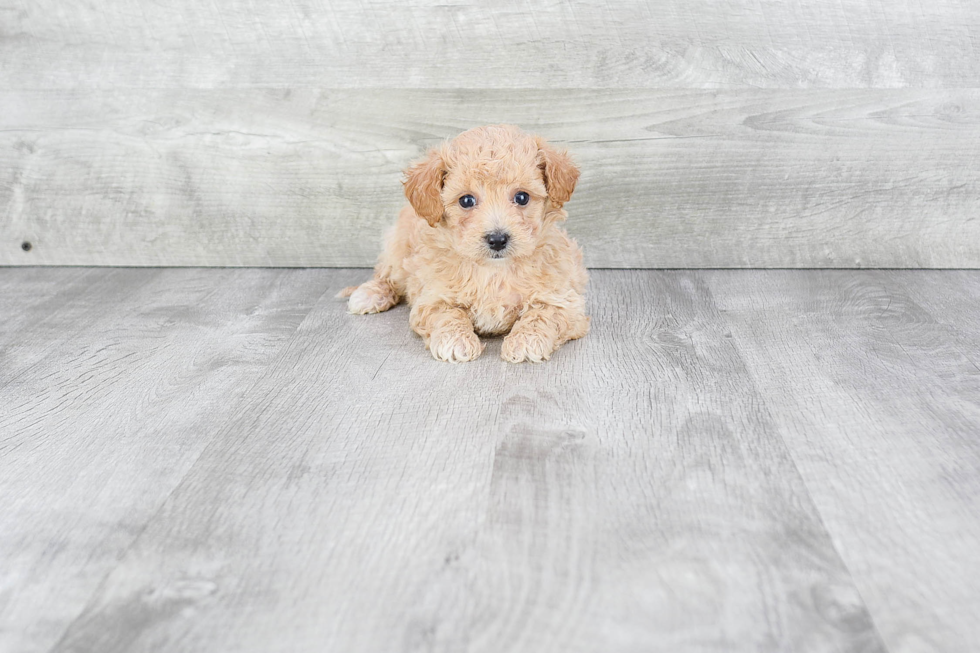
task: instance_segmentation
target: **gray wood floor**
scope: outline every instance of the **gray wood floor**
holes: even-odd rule
[[[0,268],[0,652],[272,651],[672,651],[972,651],[980,637],[980,271],[593,271],[590,292],[593,332],[542,365],[511,366],[499,361],[499,339],[473,364],[435,363],[408,328],[404,306],[379,316],[351,317],[333,294],[368,274],[362,270]]]

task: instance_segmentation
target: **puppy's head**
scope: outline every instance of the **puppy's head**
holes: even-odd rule
[[[569,200],[580,173],[566,153],[555,150],[542,139],[523,133],[514,126],[482,126],[465,132],[439,148],[430,151],[428,157],[406,170],[405,194],[417,214],[435,228],[449,230],[456,250],[466,258],[499,261],[528,255],[535,249],[544,230],[551,224],[565,218],[563,204]]]

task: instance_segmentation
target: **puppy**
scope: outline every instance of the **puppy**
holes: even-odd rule
[[[455,362],[475,360],[485,349],[478,335],[508,334],[502,342],[501,358],[512,363],[545,361],[566,341],[583,337],[590,330],[584,299],[587,276],[580,248],[559,225],[568,216],[563,207],[572,194],[580,173],[566,153],[553,149],[543,139],[524,133],[514,126],[479,126],[430,151],[426,159],[408,168],[403,189],[411,206],[403,208],[394,227],[389,231],[371,281],[341,291],[352,314],[384,312],[404,299],[411,305],[410,322],[436,360]]]

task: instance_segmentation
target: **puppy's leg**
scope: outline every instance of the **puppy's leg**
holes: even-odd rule
[[[349,297],[348,306],[349,313],[362,314],[383,312],[398,304],[404,296],[407,274],[403,265],[404,261],[410,254],[410,243],[421,222],[407,207],[401,213],[397,222],[385,235],[383,250],[379,257],[372,280],[358,286],[346,288],[339,293],[337,297]]]
[[[375,276],[375,278],[359,286],[345,289],[341,293],[341,297],[345,293],[349,293],[348,311],[353,314],[365,314],[383,312],[396,305],[400,300],[400,295],[394,286],[387,278]]]
[[[463,309],[443,303],[430,304],[416,303],[412,309],[410,317],[411,326],[424,340],[433,357],[440,361],[461,362],[474,360],[482,353],[485,346],[474,332],[472,321]]]
[[[569,340],[580,338],[587,334],[589,329],[589,319],[584,313],[584,306],[561,307],[546,305],[532,305],[516,322],[502,344],[501,356],[505,361],[516,363],[525,361],[532,362],[541,362],[549,359],[553,352]]]

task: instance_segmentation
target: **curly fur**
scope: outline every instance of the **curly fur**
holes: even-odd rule
[[[543,361],[568,340],[584,337],[590,328],[584,298],[587,276],[580,249],[559,225],[567,216],[563,206],[572,195],[580,172],[566,153],[553,149],[543,139],[523,133],[517,127],[503,125],[474,128],[441,145],[407,170],[403,188],[410,205],[402,210],[394,227],[388,232],[372,281],[343,290],[351,314],[384,312],[404,299],[411,305],[410,323],[436,359],[455,362],[476,359],[485,348],[478,335],[508,334],[502,344],[502,357],[509,362]],[[508,234],[507,248],[499,253],[488,246],[486,235],[492,232]],[[468,193],[477,198],[476,207],[464,210],[457,200]],[[519,190],[531,196],[526,206],[519,206],[513,198]]]

